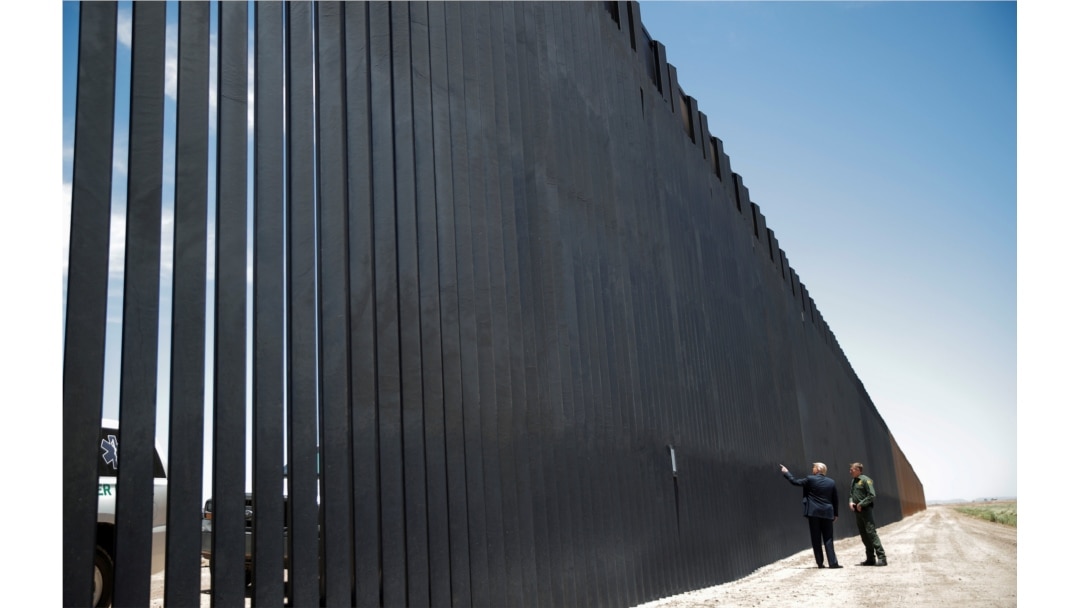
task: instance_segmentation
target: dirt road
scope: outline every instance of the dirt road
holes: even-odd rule
[[[800,608],[807,606],[902,606],[906,608],[979,607],[1000,608],[1017,606],[1017,528],[965,516],[947,506],[931,506],[925,511],[878,530],[890,564],[885,567],[861,567],[856,564],[866,558],[859,537],[847,538],[836,542],[835,549],[843,570],[817,569],[810,549],[763,567],[748,576],[733,582],[643,604],[637,608],[741,607]]]
[[[946,506],[931,506],[925,511],[878,530],[890,562],[887,567],[861,567],[857,565],[865,556],[860,540],[854,537],[836,541],[835,548],[843,570],[817,569],[810,549],[765,566],[740,580],[643,604],[639,608],[681,608],[717,606],[732,607],[802,608],[806,606],[892,606],[937,608],[977,606],[991,608],[1015,607],[1017,603],[1017,529],[963,515]],[[151,608],[162,607],[163,575],[153,578]],[[210,606],[208,569],[204,568],[202,606]]]

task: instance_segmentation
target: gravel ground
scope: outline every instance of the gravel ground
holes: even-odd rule
[[[1017,606],[1017,528],[990,522],[958,513],[948,506],[940,505],[878,529],[888,560],[887,567],[861,567],[856,565],[866,557],[858,536],[836,541],[834,545],[842,569],[817,569],[811,548],[763,567],[739,580],[642,604],[639,608],[741,607],[802,608],[808,606],[871,606],[916,608],[969,607],[1003,608]]]
[[[885,567],[861,567],[857,565],[865,556],[858,536],[835,541],[835,550],[843,569],[817,569],[810,549],[770,564],[739,580],[642,604],[637,608],[744,607],[801,608],[808,606],[891,606],[938,608],[978,606],[986,608],[1017,607],[1017,529],[963,515],[943,504],[878,529],[890,564]],[[152,579],[151,608],[162,608],[163,573]],[[203,568],[202,608],[210,607],[210,585],[209,568]]]

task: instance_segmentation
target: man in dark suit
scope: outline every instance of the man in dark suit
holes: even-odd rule
[[[823,544],[830,568],[842,568],[835,555],[833,539],[834,522],[838,515],[838,494],[834,480],[826,476],[827,467],[824,463],[812,463],[811,476],[796,480],[784,465],[780,465],[780,471],[791,484],[801,486],[803,490],[803,514],[809,522],[812,547],[818,568],[825,568],[822,549]]]

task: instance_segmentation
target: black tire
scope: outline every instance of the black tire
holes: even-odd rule
[[[112,602],[114,564],[111,557],[101,546],[97,546],[95,554],[94,569],[93,592],[93,605],[97,608],[107,608]]]

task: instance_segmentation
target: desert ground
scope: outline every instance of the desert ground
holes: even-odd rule
[[[863,606],[919,608],[979,607],[1000,608],[1017,606],[1017,528],[961,514],[948,505],[939,505],[879,529],[879,536],[886,551],[889,565],[885,567],[863,567],[856,565],[866,557],[858,536],[835,541],[835,549],[843,569],[817,569],[807,540],[807,549],[761,568],[739,580],[642,604],[639,608],[743,607],[800,608],[807,606]],[[152,580],[151,608],[163,607],[163,573]],[[203,568],[202,607],[210,607],[210,578],[208,568]]]
[[[739,580],[642,604],[639,608],[741,607],[802,608],[808,606],[865,606],[919,608],[970,607],[1003,608],[1017,606],[1017,528],[964,515],[945,505],[939,505],[879,529],[879,537],[888,557],[888,567],[864,567],[856,565],[866,557],[858,536],[836,541],[834,545],[842,569],[817,569],[808,540],[806,550],[763,567]]]

